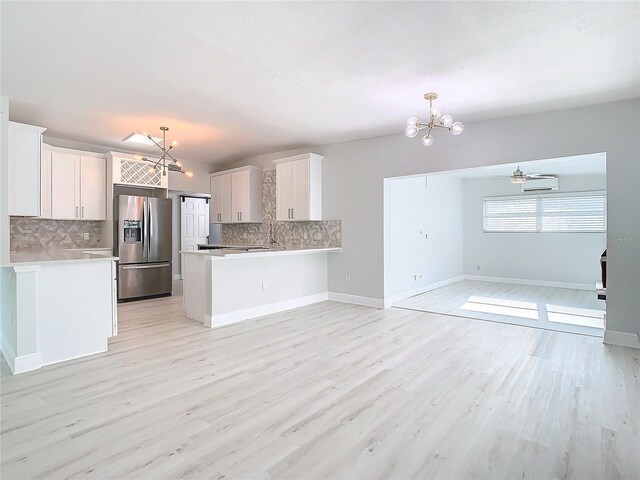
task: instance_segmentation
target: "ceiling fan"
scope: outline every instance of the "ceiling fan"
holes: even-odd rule
[[[517,168],[510,177],[505,177],[510,179],[511,183],[516,184],[521,184],[528,180],[552,179],[556,179],[558,175],[546,174],[534,174],[526,175],[521,171],[519,167]],[[500,178],[505,178],[504,176]]]

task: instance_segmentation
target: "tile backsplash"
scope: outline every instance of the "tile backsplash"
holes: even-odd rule
[[[276,188],[276,170],[263,171],[263,223],[222,225],[222,243],[230,245],[244,245],[269,244],[269,228],[272,221],[274,226],[274,236],[279,245],[290,247],[340,247],[342,243],[342,220],[332,220],[305,222],[275,222],[276,200],[275,194]]]
[[[101,235],[101,225],[99,221],[63,220],[55,220],[20,218],[15,217],[10,219],[10,250],[17,252],[32,249],[90,248],[100,247]],[[84,233],[89,233],[89,240],[84,239]]]

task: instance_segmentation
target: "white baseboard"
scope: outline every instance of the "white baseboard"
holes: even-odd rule
[[[221,314],[210,316],[205,314],[204,321],[205,325],[213,328],[231,324],[246,320],[263,316],[305,306],[327,300],[329,295],[325,292],[316,294],[303,297],[273,303]]]
[[[3,335],[1,340],[0,347],[2,354],[10,369],[15,374],[15,360],[16,356],[12,346],[8,343],[6,335]]]
[[[181,280],[182,280],[182,275],[180,274],[173,274],[173,279],[174,281]]]
[[[18,356],[15,358],[13,374],[18,374],[39,369],[42,365],[42,361],[39,353],[33,353],[33,354]]]
[[[387,308],[391,305],[389,300],[369,297],[367,297],[340,293],[328,292],[328,299],[334,301],[378,308]]]
[[[458,276],[454,277],[430,284],[426,285],[410,290],[396,294],[390,297],[388,301],[392,304],[401,300],[408,298],[440,288],[444,286],[464,280],[465,276],[463,274]]]
[[[636,334],[629,333],[609,330],[605,330],[603,343],[613,345],[629,347],[636,348],[640,348],[640,335]]]
[[[595,291],[595,284],[586,284],[576,283],[558,282],[538,280],[522,279],[501,277],[497,277],[473,275],[464,275],[464,280],[482,281],[500,283],[527,285],[549,287],[574,289]]]

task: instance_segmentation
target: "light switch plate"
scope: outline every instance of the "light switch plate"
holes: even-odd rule
[[[90,234],[88,233],[83,233],[83,239],[85,240],[89,240],[90,238]]]

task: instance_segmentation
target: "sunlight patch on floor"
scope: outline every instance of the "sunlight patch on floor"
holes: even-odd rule
[[[535,320],[546,319],[550,322],[599,328],[604,328],[604,312],[599,310],[552,304],[538,304],[534,302],[478,296],[471,295],[459,309],[473,312],[477,312]]]
[[[470,296],[466,302],[460,308],[463,310],[515,317],[538,320],[539,316],[536,303],[518,301],[503,299],[495,299],[487,297]]]
[[[546,304],[547,316],[549,321],[557,323],[561,323],[586,326],[598,328],[604,328],[604,312],[600,310],[589,309],[560,305]]]

